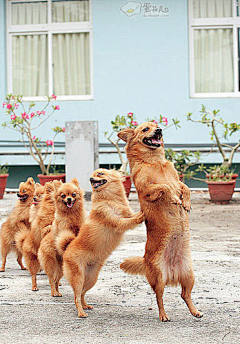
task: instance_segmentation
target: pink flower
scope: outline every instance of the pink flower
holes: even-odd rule
[[[30,114],[31,118],[35,116],[35,113],[33,112]]]
[[[12,107],[12,106],[9,102],[7,105],[7,109],[11,109]]]
[[[52,146],[53,145],[53,141],[51,140],[47,140],[46,142],[47,146]]]
[[[54,110],[60,110],[60,106],[58,105],[54,107]]]
[[[135,126],[138,126],[138,123],[136,121],[132,121],[131,124]]]
[[[37,115],[40,115],[42,113],[39,111],[37,111]]]
[[[45,115],[45,111],[41,111],[41,114]]]
[[[162,122],[167,126],[168,125],[168,121],[166,117],[162,117]]]
[[[5,106],[6,105],[8,104],[5,102],[3,102],[3,109]]]
[[[15,120],[17,116],[14,114],[10,116],[11,121],[12,120]]]
[[[133,115],[133,113],[128,113],[127,115],[128,117],[132,117]]]
[[[63,126],[62,131],[65,132],[65,127],[64,128]]]
[[[15,103],[14,106],[17,110],[19,106],[19,104]]]
[[[36,138],[36,136],[34,136],[33,135],[32,140],[35,140]]]
[[[151,121],[156,124],[157,124],[159,123],[155,120]]]
[[[22,119],[29,119],[29,115],[28,114],[27,115],[25,111],[23,114],[22,112]]]
[[[56,100],[57,96],[53,94],[51,97],[52,99]]]

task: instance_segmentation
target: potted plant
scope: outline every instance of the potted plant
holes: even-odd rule
[[[177,152],[170,148],[167,149],[165,149],[165,155],[167,159],[173,162],[175,167],[178,172],[180,180],[184,183],[185,178],[189,180],[189,174],[190,168],[198,163],[200,158],[200,151],[192,152],[188,150],[183,150],[179,152]]]
[[[9,175],[8,172],[9,169],[5,166],[4,165],[0,165],[0,199],[3,199],[4,194],[7,182],[7,179]]]
[[[224,189],[220,193],[221,195],[230,194],[228,190],[232,184],[234,190],[235,185],[238,174],[234,173],[230,170],[233,160],[234,155],[240,146],[240,139],[236,144],[232,145],[228,144],[229,137],[236,133],[240,130],[240,124],[235,123],[227,123],[223,118],[219,117],[220,110],[207,111],[203,104],[200,112],[201,116],[200,120],[196,120],[192,118],[192,113],[187,113],[187,120],[192,121],[190,122],[200,123],[210,128],[210,133],[211,139],[214,143],[212,148],[217,147],[221,155],[223,160],[220,166],[213,166],[208,170],[202,165],[195,171],[205,172],[207,180],[204,181],[211,187],[213,181],[214,185],[218,184]],[[218,199],[217,203],[224,203],[230,201],[222,200],[222,202]],[[223,149],[226,147],[230,150],[229,154]],[[194,177],[192,172],[191,178],[198,179],[202,181],[202,179]],[[213,192],[210,192],[210,197],[212,197]],[[219,128],[221,128],[221,134]],[[224,191],[225,187],[227,191]]]
[[[112,130],[111,133],[105,132],[105,136],[108,141],[116,148],[119,158],[121,165],[119,171],[121,173],[125,176],[125,181],[123,182],[127,196],[128,197],[130,193],[131,185],[131,180],[130,176],[128,172],[128,160],[124,158],[124,152],[121,148],[119,144],[120,138],[117,137],[117,133],[121,131],[124,128],[137,128],[138,124],[135,113],[131,112],[124,116],[117,115],[114,120],[111,121]],[[146,119],[146,121],[151,121],[157,124],[161,124],[165,127],[162,129],[166,129],[174,125],[176,129],[180,127],[178,119],[172,119],[172,123],[169,125],[167,118],[160,115],[158,119],[154,118],[155,119]]]
[[[54,141],[57,135],[65,132],[65,128],[56,126],[56,127],[52,129],[54,133],[53,138],[42,142],[34,133],[38,128],[52,116],[55,111],[60,110],[59,105],[52,105],[50,112],[49,110],[50,102],[57,99],[55,95],[45,97],[48,103],[40,110],[36,111],[35,108],[36,104],[32,102],[26,103],[22,100],[22,96],[14,96],[11,94],[6,96],[6,100],[3,104],[5,111],[9,118],[6,122],[1,125],[5,128],[9,128],[19,133],[21,137],[21,141],[32,157],[38,163],[42,173],[38,175],[41,184],[44,185],[46,181],[46,176],[52,180],[56,179],[64,181],[65,174],[58,175],[53,175],[50,170],[55,149],[54,145]]]

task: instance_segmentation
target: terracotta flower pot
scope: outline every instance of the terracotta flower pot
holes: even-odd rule
[[[125,179],[123,182],[123,183],[127,197],[128,198],[130,194],[131,186],[131,178],[128,174],[127,176],[126,174]]]
[[[231,180],[231,181],[224,182],[226,181],[219,181],[215,182],[211,181],[206,181],[206,182],[208,185],[210,196],[211,201],[217,204],[228,204],[231,199],[234,192],[234,188],[236,183],[236,180]]]
[[[38,174],[37,176],[39,179],[41,185],[45,185],[46,182],[50,182],[54,180],[58,180],[64,182],[65,182],[65,178],[66,174],[64,173],[55,175],[51,174],[53,175],[48,175]]]
[[[7,182],[7,177],[8,179],[9,174],[0,174],[0,199],[3,199],[4,194]]]

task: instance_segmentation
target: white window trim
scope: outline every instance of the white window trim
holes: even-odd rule
[[[193,18],[193,0],[188,0],[189,20],[189,72],[190,94],[190,98],[240,98],[240,92],[238,88],[239,73],[238,68],[238,28],[240,28],[240,16],[237,16],[235,0],[232,0],[232,4],[233,18]],[[194,29],[204,28],[204,29],[223,28],[229,28],[233,29],[233,53],[234,75],[234,92],[200,93],[195,92],[195,77],[194,54]]]
[[[48,67],[52,66],[52,34],[63,33],[76,33],[85,32],[89,33],[90,61],[90,81],[91,85],[90,90],[90,95],[73,95],[59,96],[57,97],[58,101],[76,101],[78,100],[83,101],[94,100],[93,83],[93,40],[92,17],[92,0],[89,0],[89,22],[84,23],[82,22],[60,23],[24,25],[11,25],[11,3],[22,2],[24,0],[6,0],[6,28],[7,60],[7,94],[12,93],[13,89],[12,84],[12,36],[21,33],[21,35],[25,35],[29,34],[33,35],[39,33],[48,35]],[[49,84],[48,91],[50,97],[53,93],[53,72],[52,68],[49,68]],[[46,97],[42,96],[35,96],[31,97],[23,97],[23,101],[46,101]],[[51,4],[52,0],[46,0],[48,3],[48,23],[51,19]],[[30,0],[33,2],[38,0]]]

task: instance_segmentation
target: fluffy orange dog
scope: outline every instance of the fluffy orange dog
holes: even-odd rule
[[[68,244],[78,233],[85,218],[83,192],[79,187],[78,179],[73,178],[70,183],[65,183],[58,186],[54,185],[55,189],[54,195],[56,212],[55,213],[55,218],[53,223],[51,232],[44,237],[40,245],[38,256],[41,265],[48,276],[51,289],[51,297],[63,296],[59,293],[58,286],[59,288],[59,282],[63,274],[62,271],[62,256],[61,254]]]
[[[33,221],[37,215],[37,211],[38,213],[40,203],[43,197],[44,191],[44,186],[38,183],[36,183],[35,186],[35,191],[32,204],[29,211],[29,221],[31,225]]]
[[[30,232],[23,231],[19,232],[16,236],[16,245],[19,250],[23,255],[27,268],[31,274],[32,280],[32,291],[38,291],[36,276],[40,269],[40,265],[38,259],[37,254],[42,238],[50,231],[50,227],[54,219],[55,208],[54,201],[54,185],[61,185],[61,182],[57,181],[45,183],[44,187],[42,186],[37,189],[34,198],[34,204],[38,196],[43,188],[44,194],[41,203],[37,206],[39,210],[34,219],[31,223],[31,228]]]
[[[135,130],[129,128],[118,133],[119,138],[127,142],[126,149],[127,156],[130,164],[131,174],[137,190],[142,210],[146,216],[147,238],[145,253],[144,257],[135,257],[126,259],[120,266],[127,273],[146,275],[150,285],[156,294],[159,311],[159,317],[161,321],[169,321],[170,319],[165,312],[162,299],[165,286],[181,284],[182,288],[182,297],[186,303],[192,315],[196,317],[202,317],[202,313],[199,312],[193,304],[191,298],[191,293],[194,283],[194,275],[192,265],[190,247],[190,234],[188,220],[188,215],[186,211],[190,211],[190,192],[187,186],[180,182],[177,172],[172,163],[166,160],[162,140],[162,130],[155,124],[151,122],[147,122],[138,126]],[[178,204],[182,202],[182,206]]]
[[[29,210],[32,203],[35,189],[35,183],[33,178],[29,177],[26,182],[21,182],[19,185],[19,191],[17,195],[19,199],[16,204],[14,209],[9,216],[6,222],[4,222],[1,228],[1,243],[2,265],[0,271],[3,272],[5,271],[6,260],[7,256],[11,251],[15,251],[17,255],[17,261],[21,268],[21,269],[25,269],[22,263],[22,254],[17,248],[15,244],[15,236],[17,232],[23,230],[30,231],[29,214]]]
[[[92,174],[90,180],[93,188],[92,199],[92,206],[90,214],[84,225],[82,226],[78,235],[69,245],[63,255],[63,266],[64,274],[74,290],[75,302],[79,317],[88,317],[84,310],[94,308],[85,302],[85,293],[94,286],[97,280],[99,272],[108,257],[112,252],[120,243],[126,230],[134,228],[144,220],[144,214],[140,212],[134,215],[128,203],[122,183],[122,178],[118,172],[113,170],[99,169]]]

